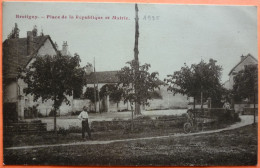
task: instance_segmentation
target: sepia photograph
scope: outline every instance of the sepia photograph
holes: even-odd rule
[[[3,116],[3,165],[81,166],[256,166],[258,151],[258,69],[257,6],[227,5],[209,5],[133,3],[44,2],[3,2],[2,46]]]

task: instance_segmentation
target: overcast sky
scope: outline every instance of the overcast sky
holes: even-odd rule
[[[147,63],[151,64],[151,71],[158,71],[161,79],[165,78],[167,74],[171,74],[182,67],[184,63],[190,64],[199,63],[202,58],[206,61],[212,58],[218,61],[217,63],[223,67],[222,82],[228,79],[228,73],[239,61],[241,55],[251,54],[258,59],[257,38],[257,8],[253,6],[220,6],[198,5],[148,4],[139,4],[139,30],[140,34],[139,43],[139,58],[141,63]],[[72,54],[77,53],[80,55],[83,66],[88,62],[92,63],[95,56],[97,71],[118,70],[122,68],[126,62],[134,58],[134,54],[133,50],[134,46],[135,26],[135,9],[134,4],[90,3],[77,3],[23,2],[5,2],[3,6],[3,40],[5,40],[16,22],[20,30],[20,37],[26,37],[26,32],[32,29],[34,25],[37,25],[39,33],[42,28],[44,35],[49,35],[53,41],[58,43],[60,50],[63,41],[67,41],[69,46],[69,50]],[[103,17],[103,20],[86,20],[76,19],[76,15],[81,16],[86,16]],[[58,16],[67,16],[67,19],[47,19],[47,15]],[[27,16],[37,16],[37,19],[20,18],[16,18],[16,15]],[[113,16],[128,18],[128,20],[112,20]],[[154,16],[155,20],[149,20],[148,16]],[[70,14],[75,19],[68,19]],[[104,19],[107,15],[111,19]]]

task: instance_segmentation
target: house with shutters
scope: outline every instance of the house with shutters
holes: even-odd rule
[[[3,42],[3,111],[5,119],[9,120],[13,120],[24,119],[25,115],[25,110],[26,108],[35,106],[41,113],[47,116],[50,112],[52,108],[52,101],[50,100],[44,103],[40,99],[36,102],[33,101],[33,95],[26,95],[23,91],[26,85],[23,80],[18,78],[18,67],[24,68],[28,67],[35,59],[35,57],[46,55],[55,55],[59,52],[62,54],[70,54],[68,50],[68,43],[64,41],[61,52],[57,49],[57,45],[54,43],[49,35],[42,35],[38,36],[32,31],[27,31],[27,37],[23,38],[19,38],[19,37],[7,39]],[[62,105],[63,111],[67,112],[72,109],[67,104]]]

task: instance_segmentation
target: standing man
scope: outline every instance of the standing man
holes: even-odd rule
[[[85,132],[87,131],[89,137],[92,141],[91,134],[91,133],[88,122],[88,109],[85,105],[83,108],[83,111],[79,114],[78,119],[82,121],[82,138],[85,138]]]

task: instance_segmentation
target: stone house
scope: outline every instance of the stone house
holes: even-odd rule
[[[228,80],[224,83],[224,87],[229,90],[232,90],[233,88],[234,82],[234,78],[237,74],[239,71],[243,70],[246,66],[251,65],[258,65],[258,60],[250,54],[249,54],[245,56],[242,55],[239,62],[231,69],[228,75],[229,75],[229,80]],[[233,100],[231,100],[231,103],[237,113],[238,111],[239,113],[244,112],[244,109],[247,108],[249,109],[254,107],[254,105],[246,100],[241,102],[236,102]]]
[[[33,95],[26,95],[22,90],[26,87],[26,83],[22,80],[18,78],[18,67],[25,68],[30,66],[37,56],[50,55],[55,55],[59,52],[63,54],[69,54],[67,42],[64,42],[62,50],[58,51],[56,44],[54,43],[49,35],[43,35],[37,36],[31,31],[27,31],[27,37],[23,38],[19,38],[7,39],[3,42],[3,106],[3,110],[5,118],[12,120],[24,119],[24,112],[27,107],[37,106],[37,109],[43,114],[48,115],[52,108],[53,102],[50,100],[44,103],[40,99],[36,102],[33,101]],[[61,111],[68,111],[72,108],[67,105],[63,104]]]

